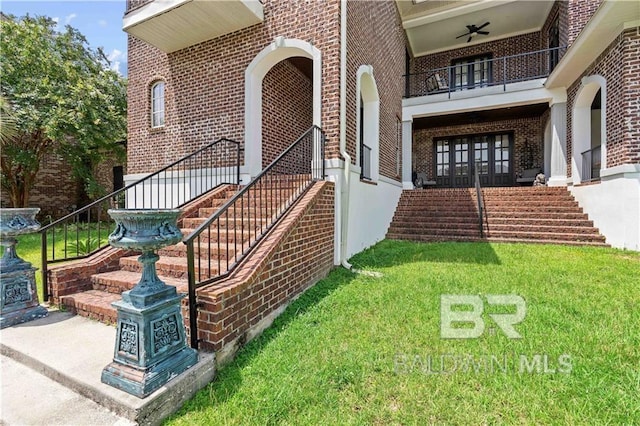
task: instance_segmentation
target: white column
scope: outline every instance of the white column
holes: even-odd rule
[[[565,101],[561,103],[556,103],[551,106],[550,122],[551,128],[551,144],[550,175],[548,182],[548,186],[566,186],[567,182],[567,146],[566,142],[567,128],[567,106]]]
[[[415,189],[412,180],[412,119],[402,122],[402,177],[403,189]]]

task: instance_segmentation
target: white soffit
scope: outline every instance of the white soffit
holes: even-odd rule
[[[397,0],[398,5],[411,50],[415,57],[473,45],[540,30],[543,25],[554,2],[550,0],[484,0],[449,2],[437,2],[439,7],[432,6],[425,9],[422,3],[407,2],[403,0]],[[467,32],[466,25],[473,25],[480,26],[486,22],[491,22],[488,26],[482,29],[489,31],[490,35],[477,35],[472,38],[471,42],[467,43],[467,37],[455,38]]]
[[[640,1],[608,0],[602,3],[558,64],[544,85],[549,88],[564,87],[570,86],[597,58],[614,40],[624,29],[640,26]]]

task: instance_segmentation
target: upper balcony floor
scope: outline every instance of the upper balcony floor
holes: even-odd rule
[[[218,1],[174,0],[127,0],[127,6],[123,22],[123,30],[128,33],[150,44],[167,53],[173,52],[193,45],[208,40],[263,22],[264,18],[263,4],[261,0],[230,0]]]

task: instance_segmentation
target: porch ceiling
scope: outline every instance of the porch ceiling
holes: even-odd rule
[[[413,119],[413,129],[423,129],[448,126],[465,125],[486,122],[507,120],[521,118],[538,117],[544,113],[549,107],[549,103],[541,103],[529,105],[487,110],[482,110],[470,112],[417,118]]]
[[[478,0],[452,1],[396,0],[410,47],[414,57],[482,43],[511,36],[533,32],[541,29],[554,2],[550,0]],[[467,32],[466,25],[480,26],[486,22],[491,24],[483,29],[489,31],[490,35],[477,35],[467,44],[467,37],[455,38]]]

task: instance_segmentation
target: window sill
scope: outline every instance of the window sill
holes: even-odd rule
[[[368,179],[360,178],[360,182],[365,184],[377,186],[379,184],[376,182]]]

